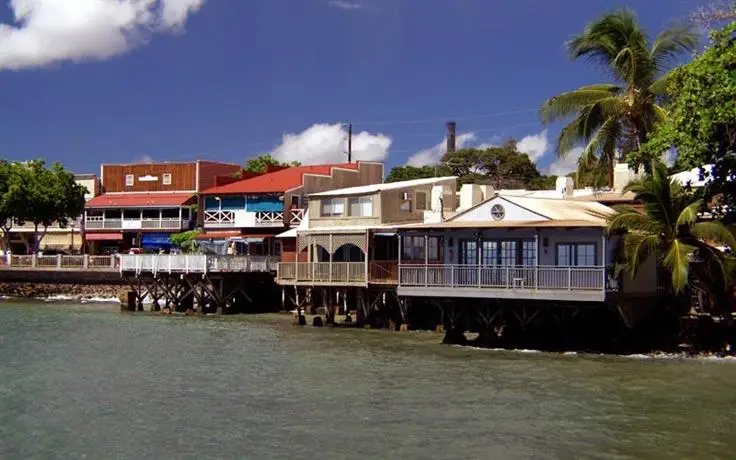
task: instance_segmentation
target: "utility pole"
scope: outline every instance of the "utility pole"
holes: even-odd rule
[[[352,123],[348,123],[348,163],[352,163]]]

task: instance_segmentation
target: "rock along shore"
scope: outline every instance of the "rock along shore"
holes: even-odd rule
[[[51,298],[56,297],[71,300],[100,299],[124,299],[129,288],[123,285],[102,284],[53,283],[38,282],[0,282],[0,296],[8,298],[24,298],[28,299]]]

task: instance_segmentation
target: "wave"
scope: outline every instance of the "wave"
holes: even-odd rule
[[[688,360],[718,362],[731,362],[736,363],[736,356],[722,355],[711,353],[692,354],[686,353],[670,353],[658,352],[646,353],[624,354],[612,354],[581,352],[572,351],[558,352],[545,352],[541,350],[529,349],[486,348],[482,347],[459,345],[454,346],[458,348],[476,350],[488,352],[499,352],[524,354],[545,353],[573,357],[589,357],[593,356],[597,357],[608,356],[628,359],[645,360]]]

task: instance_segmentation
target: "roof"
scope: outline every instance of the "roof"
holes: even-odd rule
[[[682,185],[689,185],[693,187],[703,187],[708,183],[710,179],[701,179],[701,169],[709,173],[712,171],[712,165],[706,165],[701,168],[700,167],[694,168],[690,170],[681,172],[670,176],[670,179],[680,183]]]
[[[446,177],[424,178],[405,181],[386,183],[352,187],[316,193],[309,195],[314,197],[325,196],[334,196],[355,195],[370,194],[386,190],[392,190],[418,186],[435,184],[443,181],[456,180],[457,176],[444,176]]]
[[[418,229],[470,229],[493,228],[571,228],[592,227],[597,228],[606,227],[605,220],[596,221],[588,220],[550,220],[528,221],[490,221],[447,221],[439,223],[429,223],[401,225],[396,227],[399,231]]]
[[[86,205],[87,208],[109,208],[132,207],[136,208],[147,207],[158,207],[167,206],[176,207],[183,206],[196,196],[190,193],[110,193],[108,194],[103,194],[89,200]]]
[[[333,168],[338,168],[354,170],[358,169],[358,163],[346,163],[344,164],[334,164],[299,166],[291,167],[230,183],[205,190],[201,194],[210,195],[245,194],[258,193],[281,193],[302,186],[304,174],[312,174],[329,176],[332,172]]]
[[[74,179],[77,180],[89,180],[96,179],[98,175],[91,173],[82,173],[78,174],[74,174]]]
[[[195,238],[197,240],[221,240],[232,239],[255,238],[261,238],[261,239],[273,237],[275,236],[272,234],[253,234],[243,233],[239,230],[224,230],[222,231],[210,231],[203,233],[198,234]]]
[[[630,202],[635,201],[635,194],[632,192],[627,192],[623,193],[610,191],[606,191],[588,195],[580,196],[569,198],[568,199],[576,201],[603,202],[611,203]]]
[[[595,201],[582,201],[542,198],[537,198],[513,196],[505,196],[499,194],[452,217],[451,221],[456,220],[476,208],[484,205],[490,201],[495,200],[499,198],[523,208],[551,221],[586,221],[598,224],[604,225],[607,217],[616,214],[614,210],[606,206]],[[514,221],[509,221],[503,220],[498,222],[504,226],[514,225]]]

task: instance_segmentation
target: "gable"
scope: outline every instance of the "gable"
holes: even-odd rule
[[[549,220],[549,218],[512,202],[499,196],[497,196],[449,219],[456,222],[470,222],[505,221],[544,221]],[[503,217],[500,219],[494,219],[492,213],[494,206],[499,206],[503,211]]]

